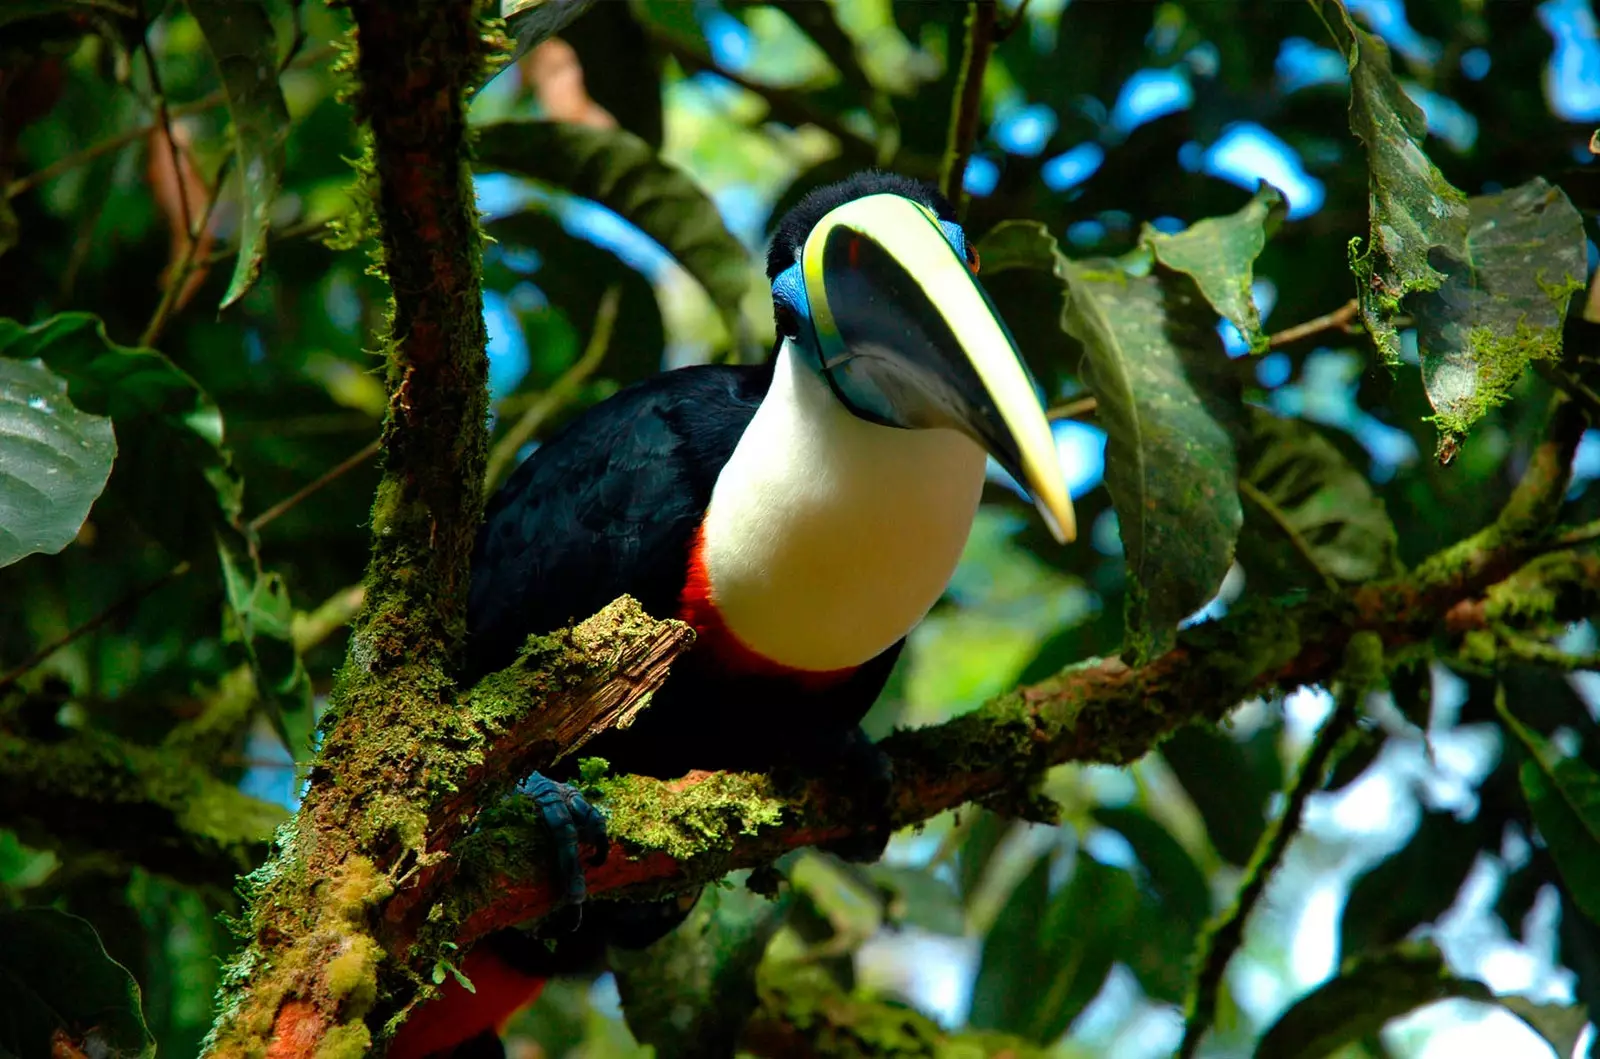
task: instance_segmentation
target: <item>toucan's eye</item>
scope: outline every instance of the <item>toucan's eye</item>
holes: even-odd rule
[[[775,324],[776,330],[779,335],[793,338],[798,336],[800,331],[798,317],[792,306],[780,301],[775,303]]]
[[[966,249],[967,264],[971,272],[976,276],[979,272],[980,268],[980,260],[979,255],[975,247],[968,243]]]

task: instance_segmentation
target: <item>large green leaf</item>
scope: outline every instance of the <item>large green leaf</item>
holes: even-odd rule
[[[1264,182],[1249,203],[1231,215],[1203,219],[1183,230],[1169,235],[1146,225],[1141,237],[1162,266],[1188,274],[1217,313],[1236,326],[1254,353],[1265,352],[1268,343],[1252,293],[1253,264],[1286,212],[1281,192]]]
[[[34,553],[57,553],[74,539],[108,480],[117,449],[110,419],[79,411],[68,399],[66,382],[38,362],[0,359],[0,567]]]
[[[1423,380],[1440,432],[1447,437],[1460,436],[1488,410],[1501,403],[1532,359],[1553,359],[1559,352],[1567,306],[1573,292],[1583,290],[1587,267],[1583,220],[1562,190],[1537,177],[1517,187],[1470,199],[1465,261],[1451,270],[1440,287],[1413,296],[1406,303],[1416,317]]]
[[[1161,745],[1161,753],[1189,795],[1206,824],[1207,833],[1218,853],[1231,864],[1247,865],[1266,827],[1267,800],[1283,787],[1284,779],[1282,764],[1276,750],[1276,730],[1265,726],[1244,743],[1204,725],[1190,725],[1181,728]]]
[[[1341,958],[1347,959],[1395,944],[1420,925],[1433,922],[1451,906],[1487,837],[1478,822],[1461,822],[1449,813],[1427,812],[1406,844],[1353,883],[1341,919]]]
[[[1587,1016],[1583,1009],[1534,1004],[1519,997],[1498,997],[1482,983],[1452,975],[1433,941],[1407,943],[1362,959],[1347,962],[1338,975],[1298,1000],[1267,1031],[1256,1046],[1255,1059],[1318,1059],[1377,1033],[1385,1023],[1425,1005],[1450,997],[1498,1004],[1521,1019],[1552,1046],[1558,1056],[1568,1056]]]
[[[1347,60],[1351,81],[1349,116],[1350,130],[1364,142],[1368,156],[1370,200],[1370,236],[1365,252],[1351,254],[1364,321],[1387,364],[1400,364],[1400,338],[1392,318],[1401,312],[1401,301],[1410,293],[1440,288],[1447,272],[1465,260],[1468,213],[1465,196],[1445,179],[1422,149],[1427,127],[1420,108],[1408,98],[1394,76],[1386,44],[1357,26],[1340,0],[1310,0]]]
[[[1082,379],[1098,400],[1097,420],[1107,434],[1105,481],[1116,509],[1130,579],[1127,652],[1136,660],[1156,656],[1171,647],[1178,623],[1213,597],[1232,563],[1242,520],[1234,442],[1218,419],[1235,411],[1202,393],[1206,370],[1224,360],[1209,310],[1186,277],[1131,274],[1113,260],[1060,263],[1068,294],[1064,326],[1084,347]]]
[[[224,441],[221,411],[195,380],[156,350],[118,346],[106,337],[102,323],[91,314],[66,312],[29,327],[0,318],[0,358],[37,359],[65,380],[71,402],[88,413],[110,417],[117,431],[120,454],[106,492],[126,504],[141,524],[175,553],[192,557],[215,548],[222,557],[230,614],[256,675],[259,693],[285,731],[304,724],[293,719],[309,709],[309,682],[290,640],[281,581],[263,572],[241,525],[242,485]]]
[[[1191,928],[1199,928],[1212,913],[1211,891],[1204,874],[1187,851],[1159,821],[1136,809],[1100,806],[1092,813],[1098,822],[1117,831],[1128,841],[1148,875],[1150,886],[1166,906]]]
[[[1369,482],[1316,427],[1302,420],[1285,419],[1253,407],[1249,413],[1250,433],[1239,453],[1245,527],[1239,540],[1239,557],[1253,583],[1259,577],[1276,592],[1289,587],[1323,588],[1325,579],[1356,583],[1397,572],[1397,534],[1381,499],[1375,495]]]
[[[1042,975],[1049,972],[1039,931],[1049,902],[1050,855],[1039,856],[1027,873],[1017,882],[984,939],[978,972],[973,988],[969,1021],[973,1027],[1021,1032],[1027,1025]]]
[[[1213,313],[1187,274],[1152,270],[1148,253],[1122,260],[1068,261],[1042,223],[1010,220],[996,226],[976,244],[985,272],[1030,268],[1050,273],[1063,282],[1067,296],[1060,325],[1085,350],[1079,374],[1098,400],[1097,420],[1108,436],[1105,479],[1116,510],[1130,579],[1127,652],[1137,659],[1163,653],[1173,642],[1177,625],[1214,595],[1231,564],[1242,520],[1234,442],[1223,422],[1235,423],[1241,408],[1220,376],[1225,357],[1213,326]]]
[[[1519,767],[1519,778],[1526,801],[1573,900],[1589,919],[1600,924],[1600,776],[1577,757],[1562,757],[1541,735],[1519,721],[1507,707],[1504,695],[1498,695],[1496,704],[1502,720],[1526,749],[1528,756]]]
[[[625,131],[538,121],[507,121],[479,128],[476,150],[478,166],[531,178],[609,207],[661,244],[703,285],[732,330],[736,332],[741,303],[753,279],[750,257],[743,245],[728,232],[714,203],[685,173],[662,160],[643,140]]]
[[[155,1054],[155,1042],[143,1020],[139,987],[129,971],[109,957],[94,929],[84,919],[51,909],[35,908],[0,913],[0,1053],[24,1057],[75,1054],[145,1059]]]
[[[234,271],[220,307],[225,308],[237,301],[253,285],[265,254],[272,205],[281,184],[290,116],[279,84],[276,38],[264,4],[256,0],[186,0],[204,36],[207,47],[219,71],[232,120],[241,192],[239,248]]]

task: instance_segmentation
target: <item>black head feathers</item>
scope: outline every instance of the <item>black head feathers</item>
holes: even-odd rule
[[[928,206],[941,220],[956,221],[956,214],[951,204],[933,185],[894,173],[876,170],[865,170],[839,182],[814,189],[802,198],[777,225],[768,255],[767,272],[770,281],[796,262],[807,237],[819,221],[835,208],[853,200],[874,194],[893,193]]]

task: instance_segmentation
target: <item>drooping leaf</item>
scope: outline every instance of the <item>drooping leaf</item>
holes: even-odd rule
[[[1523,793],[1542,836],[1574,902],[1592,920],[1600,923],[1600,776],[1577,757],[1562,757],[1541,735],[1519,721],[1509,710],[1502,694],[1495,703],[1503,721],[1529,754],[1519,767],[1519,778]]]
[[[1013,219],[1000,222],[988,231],[976,244],[983,279],[1013,269],[1038,269],[1059,274],[1058,263],[1064,260],[1056,240],[1045,225],[1038,221]]]
[[[1466,261],[1451,269],[1440,287],[1412,296],[1406,304],[1415,315],[1424,385],[1442,436],[1460,436],[1488,410],[1502,403],[1531,360],[1555,358],[1560,350],[1567,305],[1573,293],[1582,290],[1587,272],[1586,245],[1582,219],[1562,190],[1538,177],[1517,187],[1468,200],[1470,220],[1466,238]]]
[[[1097,421],[1107,434],[1105,481],[1116,509],[1130,579],[1127,653],[1134,659],[1154,657],[1171,647],[1178,623],[1213,597],[1232,563],[1242,521],[1234,444],[1219,418],[1235,412],[1206,392],[1205,371],[1225,360],[1207,308],[1187,278],[1129,274],[1115,261],[1063,262],[1058,266],[1068,288],[1064,329],[1084,345],[1082,379],[1098,400]]]
[[[1031,868],[1016,884],[984,939],[978,972],[973,988],[969,1021],[976,1028],[1021,1032],[1028,1023],[1042,975],[1048,972],[1040,929],[1049,900],[1050,856],[1039,856]]]
[[[1234,865],[1247,864],[1266,827],[1266,801],[1284,785],[1282,765],[1275,748],[1275,731],[1266,727],[1242,744],[1222,733],[1195,724],[1180,728],[1161,747],[1162,755],[1177,776],[1206,823],[1207,832],[1219,854]]]
[[[1401,312],[1401,300],[1411,293],[1436,289],[1444,283],[1446,273],[1465,261],[1468,213],[1465,195],[1447,181],[1423,151],[1426,125],[1421,109],[1404,93],[1392,70],[1387,45],[1355,24],[1341,0],[1311,0],[1343,55],[1350,70],[1349,127],[1367,148],[1371,213],[1369,242],[1362,253],[1351,252],[1363,319],[1386,363],[1400,364],[1400,337],[1392,318]]]
[[[958,885],[964,902],[969,902],[977,891],[1000,844],[1010,829],[1010,822],[990,810],[973,807],[963,810],[963,815],[974,814],[967,826],[967,831],[958,851],[956,866]]]
[[[1253,264],[1265,245],[1266,240],[1282,220],[1287,211],[1280,191],[1264,182],[1250,201],[1238,211],[1228,216],[1205,218],[1176,233],[1166,234],[1146,225],[1141,237],[1162,266],[1189,275],[1216,313],[1236,326],[1254,353],[1264,352],[1268,344],[1252,294]]]
[[[626,131],[537,121],[510,121],[485,125],[479,131],[476,152],[479,167],[525,176],[609,207],[661,244],[703,285],[732,330],[736,330],[740,305],[752,279],[750,256],[740,242],[728,232],[714,203],[685,173],[660,159],[643,140]]]
[[[276,39],[266,8],[259,0],[186,0],[191,13],[199,25],[222,80],[232,124],[241,192],[238,257],[220,308],[230,307],[254,284],[265,254],[271,207],[281,184],[290,119],[279,83]]]
[[[1239,453],[1244,520],[1238,553],[1248,575],[1272,586],[1322,588],[1324,575],[1338,581],[1357,583],[1397,572],[1397,534],[1381,499],[1375,495],[1365,475],[1352,466],[1318,428],[1302,420],[1281,418],[1263,410],[1249,409],[1249,434]]]
[[[146,1059],[155,1054],[155,1042],[144,1021],[139,987],[128,970],[110,958],[92,926],[85,920],[53,909],[33,908],[0,913],[0,983],[0,1053],[21,1056],[46,1056],[68,1054],[101,1055]]]
[[[111,420],[77,410],[68,399],[66,382],[37,362],[0,359],[0,567],[35,553],[55,554],[74,539],[109,477],[117,450]]]
[[[1354,882],[1342,914],[1340,956],[1345,960],[1398,943],[1419,925],[1433,922],[1451,906],[1487,837],[1480,823],[1459,821],[1449,813],[1427,812],[1406,844]]]

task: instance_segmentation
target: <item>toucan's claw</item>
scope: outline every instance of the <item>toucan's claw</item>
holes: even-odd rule
[[[892,832],[889,814],[889,804],[893,788],[894,774],[891,759],[858,727],[846,736],[831,767],[842,780],[842,787],[857,806],[857,818],[865,822],[865,828],[848,838],[827,844],[824,849],[846,860],[865,863],[878,860],[882,855]]]
[[[534,772],[519,788],[519,792],[531,799],[549,831],[554,847],[556,882],[565,894],[564,904],[581,907],[587,894],[583,865],[580,860],[580,845],[589,845],[596,851],[590,859],[591,866],[603,863],[609,850],[605,816],[589,804],[575,788]]]

